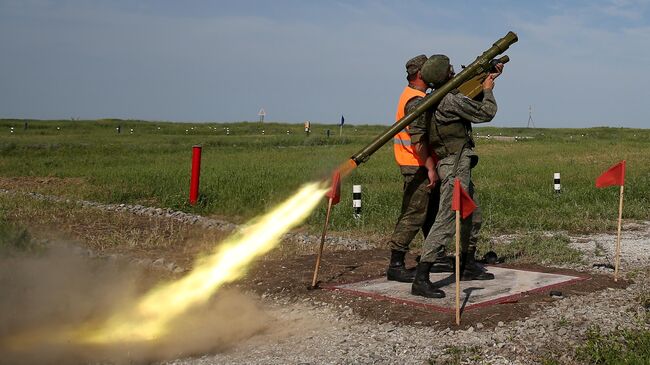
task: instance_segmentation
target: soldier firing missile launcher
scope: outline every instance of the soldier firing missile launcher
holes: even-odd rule
[[[482,83],[498,63],[505,63],[509,61],[507,55],[495,60],[495,57],[504,52],[514,43],[518,40],[517,35],[510,31],[504,37],[500,39],[468,66],[464,67],[462,71],[423,99],[413,112],[405,116],[390,127],[366,146],[341,165],[334,172],[331,179],[332,187],[329,192],[338,191],[340,196],[340,179],[346,176],[362,163],[367,161],[370,156],[417,118],[442,100],[444,96],[456,88],[466,96],[472,98],[479,96],[482,91]],[[314,289],[318,287],[318,274],[322,252],[332,205],[334,204],[334,193],[328,195],[329,201],[321,242],[316,262],[312,283],[307,289]],[[456,278],[460,277],[457,271]],[[456,267],[461,266],[457,263]]]
[[[466,87],[460,91],[465,95],[472,98],[480,94],[481,89],[476,90],[475,83],[480,83],[493,68],[496,62],[506,63],[510,59],[506,56],[494,61],[495,57],[504,52],[514,43],[519,39],[514,32],[508,32],[505,36],[494,43],[492,47],[487,50],[468,66],[443,85],[425,97],[415,110],[401,119],[376,138],[369,144],[351,157],[349,161],[340,168],[341,175],[344,176],[357,166],[367,161],[369,157],[412,122],[429,109],[441,101],[445,95],[453,90],[458,88],[467,83]]]

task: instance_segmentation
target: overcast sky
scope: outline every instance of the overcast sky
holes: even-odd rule
[[[512,58],[494,91],[500,108],[493,124],[501,126],[526,126],[529,105],[533,105],[533,121],[537,127],[602,126],[649,127],[647,104],[650,100],[650,2],[645,0],[570,1],[240,1],[56,1],[0,0],[0,118],[118,118],[184,121],[231,121],[256,120],[259,108],[264,107],[269,121],[335,123],[343,113],[347,123],[392,124],[399,94],[406,83],[404,63],[417,54],[447,53],[457,68],[468,63],[511,29],[520,39],[507,53]]]

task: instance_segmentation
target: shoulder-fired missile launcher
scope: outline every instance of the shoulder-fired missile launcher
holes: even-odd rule
[[[341,176],[345,176],[357,166],[368,160],[370,156],[422,114],[440,102],[445,95],[453,90],[464,86],[467,97],[475,97],[480,94],[482,88],[476,91],[476,82],[479,86],[498,62],[505,63],[510,59],[505,56],[495,61],[495,57],[506,51],[506,50],[519,39],[514,32],[508,32],[504,37],[498,40],[487,50],[473,62],[440,87],[425,97],[415,110],[398,121],[373,140],[373,141],[358,152],[353,155],[350,160],[343,164],[339,169]]]

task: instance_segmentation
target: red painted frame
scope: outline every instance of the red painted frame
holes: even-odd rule
[[[538,293],[590,279],[591,277],[587,275],[577,275],[570,274],[576,278],[559,283],[552,284],[511,295],[479,303],[468,305],[463,308],[463,311],[486,307],[491,305],[511,303],[515,303],[525,296]],[[352,289],[338,287],[337,285],[346,285],[361,282],[367,280],[357,281],[358,282],[345,283],[334,285],[326,285],[321,288],[333,291],[340,291],[360,296],[364,296],[391,302],[398,304],[405,304],[417,307],[430,309],[437,312],[448,313],[454,312],[456,308],[450,307],[445,307],[396,298],[374,293],[370,293]],[[509,268],[513,270],[533,272],[547,273],[539,270],[524,270]],[[557,274],[560,275],[569,275],[567,274]],[[548,273],[552,275],[557,273]]]

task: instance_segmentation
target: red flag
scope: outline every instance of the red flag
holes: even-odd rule
[[[330,190],[325,194],[328,198],[332,199],[332,205],[339,203],[341,195],[340,189],[341,185],[341,176],[339,171],[338,169],[333,173],[332,178],[332,184]]]
[[[625,167],[626,161],[624,160],[611,167],[597,178],[595,184],[597,188],[599,188],[616,185],[620,186],[624,185],[625,173]]]
[[[477,206],[469,195],[462,187],[459,179],[457,177],[455,180],[454,187],[452,203],[451,209],[455,211],[460,211],[463,219],[464,219],[471,215]]]

